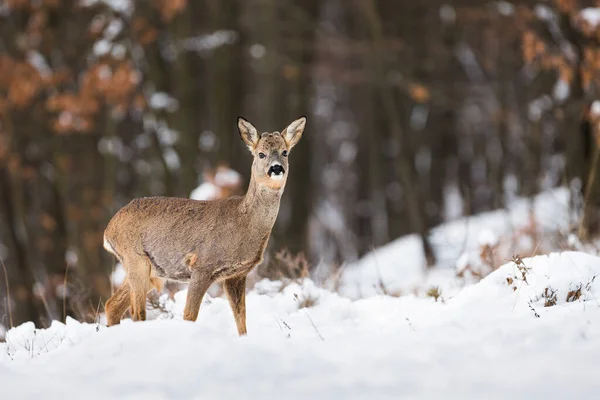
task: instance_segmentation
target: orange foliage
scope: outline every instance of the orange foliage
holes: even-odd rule
[[[429,101],[430,97],[430,93],[428,89],[424,86],[420,84],[413,83],[409,85],[409,93],[411,98],[416,102],[421,103],[425,103]]]
[[[99,112],[101,100],[119,112],[125,112],[132,102],[133,95],[140,80],[139,74],[130,61],[123,61],[111,66],[108,62],[101,62],[93,65],[81,75],[79,92],[62,93],[51,96],[46,102],[46,106],[49,111],[57,113],[58,117],[53,121],[53,129],[60,134],[66,134],[72,132],[89,132],[93,127],[93,117]],[[136,104],[139,106],[142,103],[138,100]]]
[[[153,43],[158,37],[158,30],[151,26],[148,21],[144,18],[135,18],[132,23],[132,30],[134,35],[139,43],[143,46]]]
[[[175,16],[184,10],[187,6],[187,0],[155,0],[154,5],[159,11],[162,18],[164,22],[171,22]]]
[[[4,54],[0,54],[0,89],[6,89],[9,85],[12,77],[12,73],[14,69],[15,63],[13,59],[7,55]]]
[[[554,0],[555,5],[558,9],[559,10],[564,13],[571,13],[578,8],[578,1],[576,0]]]
[[[538,39],[534,33],[528,30],[523,33],[521,43],[522,41],[522,49],[524,61],[529,64],[533,63],[536,57],[535,44]]]
[[[293,80],[297,79],[300,74],[300,69],[296,66],[291,64],[287,64],[282,67],[282,74],[285,79],[289,80]]]
[[[17,108],[23,108],[27,107],[42,88],[43,83],[41,77],[36,69],[28,63],[24,62],[15,63],[10,79],[10,83],[8,89],[8,98],[10,103]]]
[[[6,6],[10,9],[18,10],[19,9],[24,9],[28,7],[29,5],[29,0],[5,0],[5,2]]]

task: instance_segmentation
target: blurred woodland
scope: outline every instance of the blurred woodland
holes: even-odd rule
[[[8,285],[0,278],[0,313],[6,326],[29,320],[42,324],[69,315],[89,319],[111,292],[110,274],[115,261],[102,247],[102,233],[111,215],[136,196],[162,195],[186,197],[202,182],[214,180],[218,168],[231,168],[243,176],[239,184],[222,191],[227,194],[244,193],[249,177],[251,159],[236,130],[236,116],[243,115],[262,131],[280,130],[299,115],[308,115],[308,129],[290,157],[291,173],[268,251],[270,255],[287,248],[292,256],[303,251],[312,267],[324,268],[325,274],[404,234],[419,233],[430,265],[436,263],[428,241],[429,229],[445,220],[503,207],[516,196],[530,197],[543,190],[564,184],[572,188],[574,205],[585,222],[572,228],[583,238],[596,234],[600,193],[597,183],[596,125],[600,116],[600,103],[594,103],[600,84],[600,16],[597,1],[557,0],[488,1],[472,0],[75,0],[0,0],[0,255]]]

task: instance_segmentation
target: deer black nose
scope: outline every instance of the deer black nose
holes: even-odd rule
[[[273,174],[275,175],[279,175],[284,173],[285,172],[283,167],[281,165],[277,164],[273,165],[272,165],[269,170],[269,175]]]

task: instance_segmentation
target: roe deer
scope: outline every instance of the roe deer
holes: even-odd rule
[[[246,194],[213,201],[199,201],[181,198],[155,197],[135,199],[118,211],[108,224],[104,234],[104,248],[116,256],[125,269],[127,275],[123,283],[106,303],[106,313],[109,326],[117,324],[130,306],[133,320],[145,320],[146,296],[153,286],[160,290],[164,279],[189,282],[184,315],[185,320],[195,321],[204,295],[213,282],[222,280],[231,306],[239,335],[246,335],[245,287],[247,274],[262,261],[264,252],[279,210],[280,201],[288,175],[288,154],[301,138],[306,124],[306,116],[293,121],[282,133],[276,132],[259,134],[255,127],[243,118],[238,117],[238,128],[242,139],[253,154],[250,184]]]

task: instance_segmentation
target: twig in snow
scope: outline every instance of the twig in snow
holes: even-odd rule
[[[306,310],[306,308],[301,308],[304,312],[309,321],[322,341],[324,341],[324,340],[323,336],[322,336],[311,318]],[[302,304],[301,304],[297,294],[294,294],[294,297],[295,301],[299,303],[301,307],[302,307]]]
[[[371,245],[372,253],[375,262],[375,266],[378,278],[378,284],[384,295],[388,295],[388,292],[383,280],[382,276],[380,272],[377,256],[375,249],[373,245]]]
[[[530,302],[528,302],[528,305],[530,309],[533,313],[536,318],[540,318],[540,316],[534,308]]]
[[[323,336],[322,336],[311,318],[306,310],[307,309],[303,309],[305,314],[319,337],[323,342],[324,340]]]
[[[287,333],[285,332],[284,331],[278,319],[274,316],[274,318],[279,327],[282,332],[286,334],[286,337],[289,338],[290,338],[290,334],[288,331]],[[281,323],[282,322],[288,330],[292,330],[291,329],[282,319]]]

